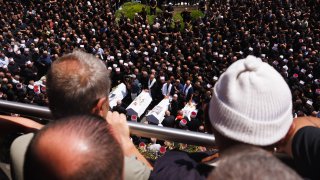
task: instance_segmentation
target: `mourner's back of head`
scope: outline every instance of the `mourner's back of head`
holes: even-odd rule
[[[271,66],[260,59],[253,56],[249,56],[245,59],[239,60],[233,63],[221,76],[215,85],[214,90],[210,104],[209,115],[211,123],[215,131],[224,137],[234,141],[260,146],[269,146],[281,140],[287,134],[292,122],[292,101],[291,92],[287,84],[281,75]]]
[[[266,180],[298,180],[302,179],[297,173],[290,168],[284,164],[273,155],[269,152],[257,147],[246,145],[238,145],[232,147],[225,151],[223,153],[219,162],[219,164],[208,177],[209,180],[235,179],[242,180],[253,180],[257,179]]]
[[[84,116],[72,116],[52,123],[45,127],[37,133],[29,145],[26,155],[24,167],[24,176],[26,180],[45,179],[59,180],[64,179],[122,179],[124,156],[120,146],[110,130],[110,126],[106,124],[105,120],[103,118],[96,116]]]
[[[110,84],[109,73],[104,63],[92,55],[77,50],[72,53],[64,55],[53,63],[47,75],[47,89],[49,101],[49,106],[52,113],[55,118],[60,118],[69,115],[89,114],[92,113],[93,109],[101,98],[107,97],[110,89]]]

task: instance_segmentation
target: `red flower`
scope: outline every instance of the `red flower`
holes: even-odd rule
[[[165,146],[161,146],[160,149],[160,153],[163,154],[166,152],[166,147]]]

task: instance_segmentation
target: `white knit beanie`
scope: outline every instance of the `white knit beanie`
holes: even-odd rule
[[[226,137],[237,141],[254,145],[265,146],[273,144],[277,142],[286,135],[291,125],[293,119],[292,114],[292,99],[290,90],[283,78],[274,68],[260,59],[253,56],[249,56],[245,59],[239,60],[232,64],[221,76],[214,87],[214,92],[210,104],[209,115],[212,126],[220,133]]]

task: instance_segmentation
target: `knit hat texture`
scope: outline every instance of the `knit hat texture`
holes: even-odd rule
[[[287,84],[281,75],[271,66],[260,59],[253,56],[249,56],[245,59],[239,60],[232,64],[221,76],[215,85],[213,95],[210,102],[209,117],[212,125],[218,132],[224,136],[237,141],[254,145],[265,146],[276,143],[284,137],[290,128],[293,119],[292,112],[292,99],[291,92]]]

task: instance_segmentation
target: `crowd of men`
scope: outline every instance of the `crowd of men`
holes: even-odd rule
[[[156,102],[162,99],[163,95],[160,91],[163,85],[167,81],[173,85],[171,96],[177,94],[179,104],[178,109],[182,108],[184,103],[192,99],[201,110],[211,97],[211,89],[219,77],[231,63],[250,54],[260,57],[276,68],[284,77],[292,90],[294,106],[294,112],[297,116],[310,115],[316,115],[320,105],[320,81],[319,48],[320,44],[318,11],[319,3],[315,1],[250,1],[222,2],[214,1],[210,3],[203,18],[195,19],[190,23],[181,28],[182,22],[167,21],[161,13],[151,25],[146,19],[138,15],[132,20],[122,17],[117,22],[113,7],[105,1],[79,1],[75,3],[65,0],[51,2],[35,1],[6,1],[1,4],[0,27],[0,61],[1,99],[44,105],[48,104],[46,96],[45,79],[39,79],[45,75],[52,62],[58,57],[77,48],[93,54],[101,59],[112,72],[112,87],[122,82],[127,82],[128,89],[139,92],[148,87],[148,79],[152,73],[156,81],[152,95]],[[186,96],[184,86],[188,81],[191,85],[190,96]],[[141,84],[140,89],[134,85]],[[134,73],[136,80],[131,78]],[[172,113],[176,116],[177,112]]]
[[[289,147],[288,153],[299,163],[301,174],[313,178],[320,177],[313,168],[317,167],[316,161],[305,162],[306,156],[317,157],[316,152],[305,155],[299,143],[306,142],[309,146],[313,144],[312,139],[318,132],[318,121],[305,119],[306,124],[314,127],[306,129],[299,126],[292,126],[292,116],[319,116],[320,100],[320,75],[319,52],[320,43],[318,1],[264,1],[260,0],[244,1],[215,1],[208,3],[204,17],[185,22],[174,22],[163,14],[157,15],[155,20],[151,25],[141,13],[130,19],[123,16],[116,20],[113,6],[105,1],[71,1],[67,0],[45,2],[44,1],[9,1],[1,2],[0,27],[0,99],[48,106],[48,99],[46,90],[47,80],[51,110],[56,119],[82,112],[98,114],[103,117],[107,117],[108,103],[104,91],[110,87],[98,88],[91,87],[89,81],[94,81],[103,86],[96,77],[100,77],[102,82],[108,76],[104,68],[76,63],[75,56],[94,61],[93,58],[78,52],[72,55],[61,56],[77,49],[93,54],[111,70],[111,83],[113,88],[123,82],[129,93],[115,109],[123,112],[125,107],[143,90],[148,90],[153,98],[150,109],[164,98],[172,98],[169,109],[162,124],[166,126],[197,131],[205,131],[214,130],[219,147],[223,150],[236,142],[261,146],[268,146],[282,141],[284,136],[292,139],[281,145]],[[179,171],[180,166],[172,159],[179,158],[186,160],[185,154],[171,152],[155,163],[151,178],[175,177],[181,175],[170,171],[180,172],[185,177],[184,171]],[[132,164],[136,161],[128,158],[126,144],[130,145],[138,159],[149,166],[132,145],[126,132],[125,143],[117,139],[126,156],[125,165]],[[187,122],[180,110],[186,105],[196,103],[197,114],[191,113],[191,121]],[[199,172],[198,168],[188,168],[188,173],[195,175],[189,177],[207,177],[212,168]],[[210,128],[205,130],[205,111],[209,104]],[[44,78],[52,63],[62,57],[50,71],[48,79]],[[81,89],[90,92],[90,96],[83,94]],[[148,177],[150,173],[149,168],[144,174]],[[70,77],[81,77],[71,78],[74,82],[66,81]],[[261,62],[261,60],[269,64],[272,68]],[[194,161],[190,160],[191,164],[198,166]],[[73,99],[75,94],[81,98]],[[79,87],[74,90],[67,87]],[[121,135],[115,132],[115,138]],[[262,59],[256,58],[248,55],[254,55]],[[236,64],[226,70],[232,63]],[[131,175],[127,170],[125,176]],[[76,72],[82,68],[87,70]],[[100,94],[93,94],[96,90]]]

